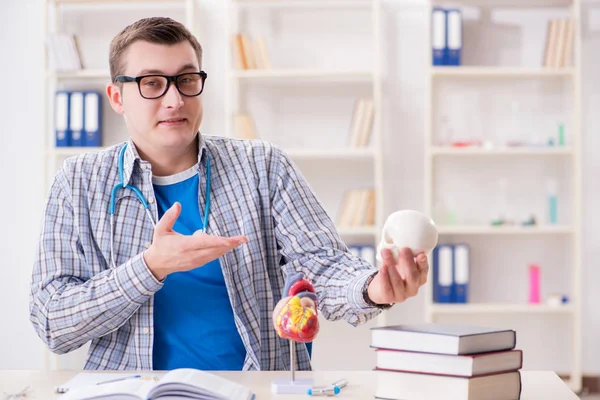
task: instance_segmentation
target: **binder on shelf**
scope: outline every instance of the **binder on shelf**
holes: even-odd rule
[[[70,114],[69,118],[70,122],[71,140],[70,146],[79,147],[83,146],[84,142],[84,93],[79,91],[71,92],[70,101]]]
[[[70,122],[70,92],[66,91],[57,91],[55,95],[54,125],[55,131],[55,147],[65,147],[70,146],[71,141]]]
[[[102,145],[101,124],[101,100],[100,93],[92,91],[84,92],[84,134],[83,145],[89,147],[99,147]]]
[[[453,247],[454,267],[454,276],[453,283],[454,289],[453,291],[455,303],[468,303],[468,294],[470,273],[469,250],[468,244],[458,244]]]
[[[445,65],[446,41],[447,34],[446,21],[446,11],[442,8],[437,7],[432,10],[432,64],[435,66]]]
[[[436,303],[449,303],[453,302],[453,272],[454,268],[453,245],[443,244],[436,246],[432,252],[433,264],[433,301]]]
[[[446,42],[447,54],[446,64],[452,66],[457,66],[461,65],[462,39],[462,12],[458,9],[447,9],[446,14],[447,40]]]
[[[362,256],[360,255],[361,249],[360,251],[360,246],[350,245],[348,248],[349,252],[357,257],[358,257]]]
[[[370,264],[374,266],[376,265],[375,248],[374,246],[362,246],[360,250],[360,257],[366,261]]]
[[[350,253],[356,256],[361,258],[366,261],[370,264],[374,266],[376,265],[375,246],[371,245],[349,245],[348,248]]]

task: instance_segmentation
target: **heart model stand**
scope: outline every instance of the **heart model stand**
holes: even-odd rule
[[[313,379],[307,378],[296,378],[296,342],[306,343],[314,341],[319,329],[317,310],[317,299],[315,291],[309,281],[303,278],[302,274],[295,274],[287,278],[283,293],[283,297],[277,304],[273,313],[273,321],[276,332],[281,338],[289,339],[290,351],[290,377],[273,380],[271,387],[273,393],[282,394],[306,394],[308,390],[313,388]]]

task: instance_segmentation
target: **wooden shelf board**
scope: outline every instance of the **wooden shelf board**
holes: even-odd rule
[[[551,226],[547,225],[531,226],[462,226],[456,225],[458,226],[438,226],[437,229],[439,234],[450,235],[517,235],[564,234],[568,234],[573,233],[573,228],[569,226]]]
[[[506,303],[477,303],[455,304],[451,303],[447,304],[436,303],[431,306],[431,311],[436,314],[471,314],[494,313],[572,313],[575,309],[569,304],[553,306],[545,304],[528,304]]]

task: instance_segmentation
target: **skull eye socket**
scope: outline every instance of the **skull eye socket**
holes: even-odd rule
[[[393,239],[386,233],[384,237],[385,242],[388,244],[393,244]]]

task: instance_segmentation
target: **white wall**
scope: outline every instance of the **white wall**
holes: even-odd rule
[[[28,285],[41,214],[43,184],[41,175],[42,149],[36,142],[42,133],[42,89],[43,13],[42,0],[3,0],[0,14],[4,22],[0,27],[0,76],[4,77],[5,95],[0,96],[0,108],[3,118],[0,151],[0,162],[4,189],[0,198],[4,229],[0,233],[0,269],[3,273],[0,282],[0,314],[3,329],[0,334],[0,368],[42,368],[43,351],[28,320]],[[384,25],[385,81],[385,177],[390,186],[386,192],[386,213],[405,208],[423,209],[423,127],[425,78],[422,73],[427,54],[423,44],[425,14],[419,6],[403,7],[401,1],[385,1]],[[600,374],[600,348],[595,344],[600,333],[600,314],[597,307],[600,297],[596,290],[600,275],[596,265],[600,218],[595,206],[600,198],[597,182],[600,163],[594,154],[600,147],[600,138],[593,134],[599,129],[600,117],[596,111],[600,105],[600,79],[596,72],[599,64],[600,34],[599,12],[586,7],[584,38],[584,239],[584,342],[583,367],[586,374]],[[224,13],[219,0],[201,0],[199,37],[205,49],[205,69],[210,72],[205,101],[207,118],[202,131],[217,134],[223,129],[223,61],[226,54],[222,47],[228,42],[222,27]],[[83,21],[72,20],[76,27],[91,39],[99,31],[109,36],[121,28],[128,17],[116,16],[113,25],[106,25],[100,18]],[[419,321],[423,316],[423,295],[393,309],[392,322]],[[337,124],[330,127],[339,141],[345,133],[350,120],[343,117],[343,110],[334,107]],[[312,121],[297,121],[313,129],[306,129],[306,141],[314,142],[317,138],[313,130],[322,120],[324,125],[330,116],[315,114]],[[356,93],[345,90],[323,90],[323,96],[336,97],[349,106]],[[323,339],[333,346],[346,330],[331,331],[328,323]],[[291,97],[279,105],[277,112],[288,113],[299,105]],[[105,49],[88,54],[87,58],[101,67],[106,53]],[[322,196],[326,205],[335,205],[341,194]],[[291,28],[298,29],[298,20],[286,20]],[[317,361],[325,365],[335,365],[334,359]],[[315,189],[320,192],[328,187],[315,183]],[[314,169],[306,167],[308,177],[314,176]],[[328,105],[323,99],[315,99],[316,104]],[[525,54],[530,45],[526,40],[523,45]],[[273,126],[278,126],[278,119],[272,119]],[[348,54],[350,47],[339,50]],[[21,81],[11,76],[25,76]],[[266,95],[258,89],[256,96]],[[314,108],[300,110],[308,113]],[[368,333],[362,338],[368,341]]]

